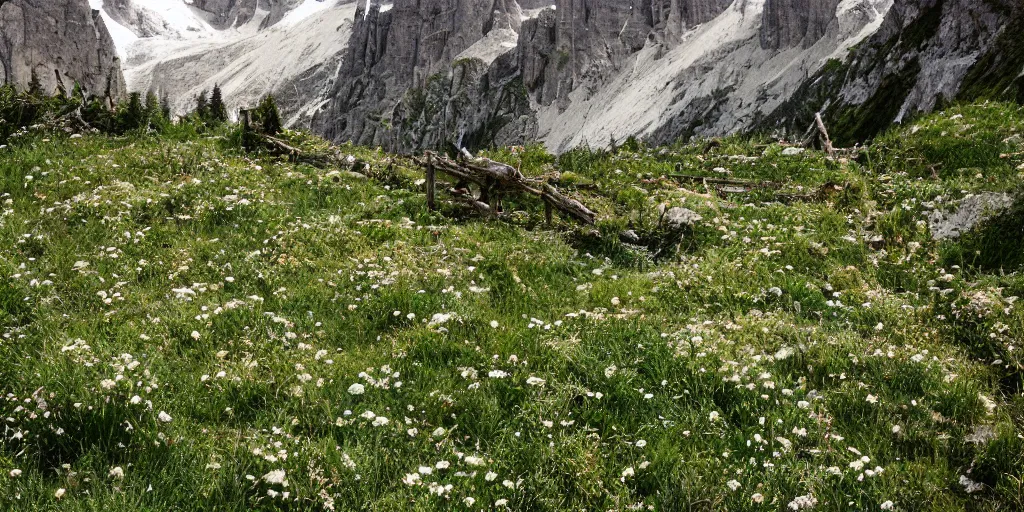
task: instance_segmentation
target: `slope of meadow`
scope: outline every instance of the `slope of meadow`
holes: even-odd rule
[[[200,136],[184,128],[159,136],[106,137],[27,132],[0,152],[0,509],[9,510],[864,510],[1019,510],[1024,508],[1024,406],[1020,344],[1024,340],[1022,203],[957,240],[933,241],[927,218],[972,193],[1016,191],[1024,180],[1024,111],[1015,105],[987,104],[953,108],[884,135],[857,157],[833,160],[811,150],[798,155],[773,141],[741,138],[663,149],[629,146],[601,153],[578,150],[555,159],[536,147],[494,151],[491,157],[521,165],[527,175],[549,175],[601,214],[596,231],[561,221],[547,227],[539,203],[506,204],[507,221],[484,220],[450,204],[428,213],[417,168],[407,160],[362,147],[338,148],[369,164],[368,178],[240,153],[230,132]],[[777,187],[719,196],[703,185],[667,177],[675,173],[772,181]],[[679,243],[659,222],[658,205],[687,207],[703,217]],[[632,229],[645,246],[620,243],[624,229]],[[311,149],[323,143],[291,133],[292,142]]]

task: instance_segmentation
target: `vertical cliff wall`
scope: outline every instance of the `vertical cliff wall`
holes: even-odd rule
[[[88,0],[9,0],[0,4],[0,77],[4,83],[12,83],[24,88],[28,85],[34,71],[47,93],[56,90],[59,79],[69,93],[77,81],[91,95],[120,98],[126,90],[115,46],[98,12],[91,9]]]
[[[470,146],[540,140],[556,152],[582,144],[601,146],[636,135],[659,143],[697,136],[714,136],[752,129],[789,130],[811,121],[816,110],[846,108],[834,117],[855,138],[867,137],[887,125],[956,97],[965,81],[984,82],[982,66],[997,67],[1010,88],[1022,82],[1013,51],[989,50],[1022,8],[1012,0],[633,0],[401,0],[382,6],[374,1],[357,15],[347,57],[327,102],[314,118],[313,128],[333,139],[381,145],[401,152],[460,143]]]
[[[851,144],[868,138],[895,122],[902,122],[959,99],[968,100],[987,97],[1012,100],[1024,90],[1024,80],[1018,79],[1024,65],[1024,40],[1020,36],[1020,29],[1024,28],[1024,5],[1015,0],[897,0],[889,11],[882,25],[853,52],[841,61],[835,61],[810,78],[791,98],[769,117],[766,127],[793,132],[805,128],[806,120],[815,111],[823,111],[836,139],[842,144]]]

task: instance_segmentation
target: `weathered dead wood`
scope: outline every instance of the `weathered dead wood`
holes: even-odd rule
[[[296,158],[303,153],[300,149],[291,146],[282,140],[268,135],[262,135],[265,142],[274,150],[279,153],[287,156]]]
[[[595,223],[596,214],[585,206],[580,202],[572,198],[565,196],[552,186],[548,184],[543,185],[544,190],[543,199],[562,212],[586,224],[591,225]]]
[[[820,112],[815,114],[815,118],[814,122],[808,129],[802,146],[810,148],[814,147],[816,140],[821,149],[827,153],[831,157],[836,156],[836,149],[833,145]]]
[[[834,156],[835,150],[823,120],[820,113],[815,113],[815,122],[820,133],[824,149],[830,156]]]
[[[500,200],[493,199],[509,192],[527,194],[541,198],[546,204],[568,216],[586,224],[594,224],[597,215],[578,201],[566,196],[549,184],[526,178],[518,169],[503,163],[484,158],[480,158],[459,162],[428,152],[425,159],[413,159],[418,164],[435,172],[442,172],[451,176],[463,183],[473,183],[481,189],[480,198],[469,200],[471,206],[482,212],[493,215],[500,210]],[[458,195],[460,202],[466,202],[466,195]],[[487,204],[493,201],[494,207]]]
[[[453,195],[453,200],[462,204],[464,204],[473,208],[479,213],[484,216],[495,216],[495,210],[491,208],[491,206],[481,201],[475,199],[468,195]]]

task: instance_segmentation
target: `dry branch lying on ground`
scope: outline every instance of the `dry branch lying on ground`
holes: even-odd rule
[[[524,177],[519,170],[509,165],[485,158],[478,158],[458,162],[428,151],[424,159],[414,158],[417,163],[427,169],[428,179],[428,197],[433,196],[433,171],[439,171],[452,176],[461,181],[478,185],[481,191],[478,200],[464,195],[459,196],[460,202],[468,203],[482,213],[494,215],[499,209],[487,203],[493,198],[497,198],[506,193],[518,193],[531,195],[541,198],[549,209],[554,209],[585,224],[591,225],[595,223],[596,214],[580,202],[563,194],[548,183]]]

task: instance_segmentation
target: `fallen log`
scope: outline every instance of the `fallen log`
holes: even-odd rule
[[[543,185],[544,191],[542,197],[547,203],[566,214],[577,219],[586,224],[591,225],[595,223],[596,214],[578,201],[562,194],[551,185],[546,183]]]
[[[487,204],[493,196],[498,197],[509,192],[517,192],[539,197],[549,206],[572,218],[589,225],[595,224],[596,214],[578,201],[563,194],[549,184],[526,178],[518,169],[507,164],[484,158],[480,158],[459,162],[428,152],[425,160],[413,158],[415,162],[427,169],[429,173],[442,172],[451,176],[464,183],[475,183],[481,190],[479,198],[473,199],[463,195],[456,196],[460,202],[467,203],[482,213],[493,215],[500,210],[500,200],[493,206]],[[428,199],[431,194],[428,190]]]

